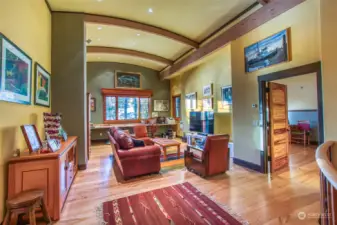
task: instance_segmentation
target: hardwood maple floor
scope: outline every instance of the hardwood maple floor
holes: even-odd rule
[[[254,225],[297,224],[303,224],[308,225],[317,224],[317,214],[319,210],[319,171],[314,159],[314,146],[305,149],[300,146],[291,146],[290,170],[270,177],[234,165],[226,174],[204,179],[184,169],[172,171],[162,174],[147,176],[120,183],[117,181],[110,157],[111,150],[109,145],[92,146],[91,158],[86,171],[79,171],[71,189],[60,219],[56,224],[61,225],[73,225],[77,224],[94,225],[98,224],[96,207],[106,201],[188,181],[204,193],[208,195],[219,203],[226,205]],[[297,215],[300,211],[307,213],[307,219],[299,220]]]

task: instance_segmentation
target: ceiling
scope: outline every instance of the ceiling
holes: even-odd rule
[[[142,25],[156,27],[191,40],[200,44],[208,36],[256,2],[256,0],[47,0],[50,6],[53,11],[81,12],[85,13],[124,19],[130,21],[134,21],[141,25],[138,29],[114,24],[86,22],[87,38],[91,40],[89,46],[99,46],[110,47],[133,50],[159,56],[174,61],[185,53],[194,48],[190,45],[173,39],[141,28]],[[105,53],[99,53],[88,53],[88,61],[99,61],[97,57],[107,60],[116,60],[138,65],[142,63],[145,66],[157,70],[161,70],[168,66],[162,63],[154,62],[149,62],[141,58],[124,54],[116,54],[110,57]]]

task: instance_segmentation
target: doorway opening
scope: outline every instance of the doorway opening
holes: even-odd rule
[[[265,173],[272,173],[288,169],[295,166],[303,161],[314,161],[314,153],[317,145],[324,142],[323,106],[322,93],[321,62],[317,62],[299,67],[273,73],[258,77],[260,108],[260,120],[262,121],[263,143],[263,151],[261,155],[261,170]]]

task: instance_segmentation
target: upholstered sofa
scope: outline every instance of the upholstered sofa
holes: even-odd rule
[[[160,165],[160,159],[161,151],[159,146],[153,145],[141,147],[135,147],[127,150],[125,149],[121,149],[120,146],[113,136],[111,129],[109,129],[108,134],[110,141],[114,158],[119,168],[124,179],[128,179],[132,177],[159,172],[161,168]]]

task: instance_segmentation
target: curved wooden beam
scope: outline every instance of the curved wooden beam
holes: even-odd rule
[[[258,1],[261,5],[265,5],[269,3],[269,0],[258,0]]]
[[[111,47],[91,46],[87,46],[87,53],[100,53],[115,54],[119,54],[133,56],[159,62],[168,65],[173,65],[173,61],[170,60],[159,56],[147,53],[134,50],[126,49]]]
[[[85,21],[91,23],[103,24],[107,25],[111,25],[130,28],[147,32],[162,36],[182,43],[190,46],[194,48],[198,48],[199,47],[199,43],[188,38],[165,29],[142,23],[134,21],[119,18],[104,16],[88,14],[86,14],[85,17]]]
[[[160,79],[168,79],[174,74],[206,56],[230,43],[230,42],[235,40],[255,29],[285,12],[307,0],[293,0],[289,1],[279,0],[269,0],[269,3],[264,6],[227,30],[223,33],[218,36],[195,51],[185,58],[177,62],[173,65],[167,69],[162,71],[160,74]]]

